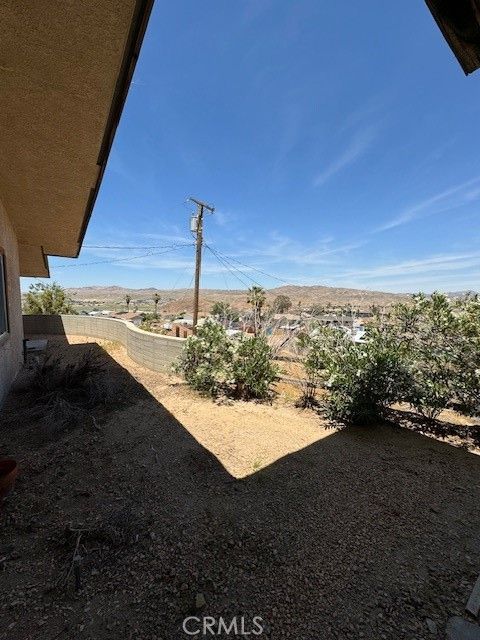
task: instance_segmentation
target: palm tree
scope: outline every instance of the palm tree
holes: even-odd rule
[[[125,300],[127,307],[127,313],[129,310],[129,308],[131,300],[131,296],[128,294],[125,295]]]
[[[253,286],[249,289],[248,294],[247,303],[252,305],[254,324],[254,332],[257,336],[261,317],[261,311],[266,299],[265,292],[263,288],[259,286]]]
[[[160,301],[160,295],[157,293],[155,293],[153,298],[154,306],[154,314],[157,318],[158,314],[157,311],[158,305]]]

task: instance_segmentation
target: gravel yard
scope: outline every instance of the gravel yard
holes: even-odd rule
[[[82,426],[57,434],[44,432],[21,419],[22,393],[12,393],[0,417],[0,455],[16,457],[22,472],[0,515],[0,638],[12,640],[80,638],[99,640],[130,638],[175,640],[190,637],[181,628],[186,616],[244,619],[245,630],[251,630],[254,615],[262,618],[263,638],[302,640],[344,639],[412,639],[443,637],[448,617],[462,614],[480,569],[480,455],[410,430],[385,425],[367,429],[334,429],[313,412],[299,410],[279,400],[272,404],[214,403],[191,392],[177,378],[148,371],[129,360],[119,344],[87,345],[87,339],[49,339],[49,350],[73,361],[91,347],[104,359],[108,375],[119,384],[119,409],[100,412]],[[72,563],[76,547],[82,560]]]

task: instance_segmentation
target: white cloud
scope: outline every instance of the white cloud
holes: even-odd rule
[[[480,289],[480,281],[478,269],[480,268],[480,252],[473,251],[454,254],[447,254],[435,255],[424,258],[374,266],[368,269],[349,270],[336,273],[327,279],[328,285],[391,291],[416,291],[420,290],[431,291],[435,289],[443,290]]]
[[[480,252],[468,252],[470,253],[450,254],[446,254],[438,255],[416,260],[403,261],[398,263],[375,266],[374,268],[359,270],[351,270],[338,275],[340,277],[375,278],[379,276],[393,278],[408,274],[429,273],[445,271],[468,269],[475,266],[480,265]]]
[[[187,236],[186,234],[182,234],[180,230],[176,227],[172,233],[144,233],[136,234],[136,237],[144,238],[155,241],[155,240],[159,240],[163,242],[182,243],[187,243],[192,242],[192,237]]]
[[[461,206],[478,199],[480,196],[480,176],[472,179],[443,191],[431,197],[421,201],[407,208],[398,215],[375,229],[374,232],[379,232],[388,230],[410,222],[415,219],[432,215],[455,209]]]
[[[233,223],[237,220],[237,215],[230,211],[223,210],[219,209],[215,209],[215,211],[211,218],[211,219],[217,226],[221,227],[225,227]]]
[[[364,129],[357,131],[344,151],[336,158],[321,172],[316,176],[313,182],[315,187],[321,186],[338,173],[342,171],[357,161],[361,156],[365,154],[372,145],[377,135],[377,128],[373,126],[367,126]]]
[[[250,248],[247,243],[245,249],[237,250],[229,255],[245,260],[254,261],[255,266],[270,265],[276,266],[280,263],[286,266],[291,265],[307,267],[330,264],[334,261],[335,256],[347,254],[351,251],[363,245],[363,242],[349,242],[336,245],[331,237],[323,238],[312,244],[305,244],[275,232],[270,235],[270,239],[261,244],[255,244]]]

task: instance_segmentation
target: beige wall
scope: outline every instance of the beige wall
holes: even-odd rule
[[[74,335],[87,336],[112,341],[118,341],[124,345],[130,358],[149,369],[156,371],[169,371],[173,363],[178,359],[185,343],[185,339],[155,334],[141,330],[131,323],[116,319],[78,315],[27,315],[23,316],[25,335]]]
[[[5,210],[0,200],[0,247],[4,250],[5,260],[7,298],[9,329],[8,333],[0,337],[0,406],[11,383],[20,368],[23,357],[23,334],[19,272],[18,248],[16,236]]]

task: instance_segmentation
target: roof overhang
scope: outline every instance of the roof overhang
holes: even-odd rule
[[[480,0],[425,0],[428,6],[445,38],[466,74],[470,74],[480,68]]]
[[[154,0],[91,0],[66,4],[61,0],[22,3],[15,0],[0,3],[0,23],[2,27],[2,45],[0,56],[0,195],[16,233],[19,245],[21,276],[49,276],[47,254],[77,258],[100,186],[113,140],[130,84]]]

